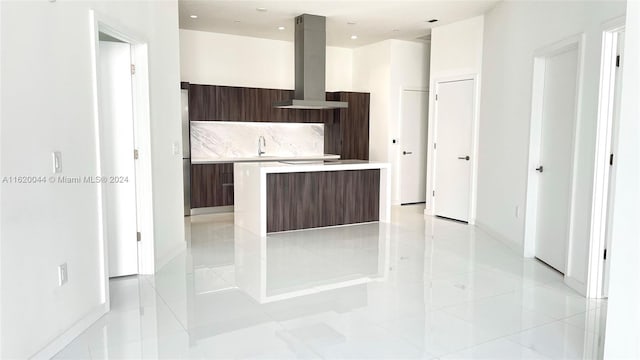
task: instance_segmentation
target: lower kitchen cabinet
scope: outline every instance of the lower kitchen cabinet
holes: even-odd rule
[[[233,205],[233,196],[234,192],[233,183],[233,163],[222,163],[218,164],[191,164],[191,208],[197,208]]]

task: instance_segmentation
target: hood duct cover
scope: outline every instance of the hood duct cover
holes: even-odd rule
[[[326,39],[326,18],[322,16],[303,14],[295,18],[294,50],[295,60],[295,86],[293,99],[274,103],[273,106],[279,108],[302,109],[324,109],[347,108],[349,103],[336,101],[326,101],[325,85]]]

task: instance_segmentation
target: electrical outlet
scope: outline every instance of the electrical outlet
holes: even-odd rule
[[[62,286],[68,282],[68,278],[67,263],[65,263],[58,266],[58,273],[59,283],[58,281],[59,286]]]

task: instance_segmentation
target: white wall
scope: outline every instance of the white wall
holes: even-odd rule
[[[638,100],[640,96],[640,2],[630,0],[627,4],[627,15],[625,35],[624,74],[618,148],[617,155],[617,171],[614,200],[613,237],[612,241],[609,292],[605,344],[605,359],[640,359],[640,276],[640,241],[640,223],[637,218],[640,213],[640,132],[640,104]]]
[[[575,211],[571,221],[574,231],[571,241],[572,259],[566,274],[579,283],[586,280],[590,222],[600,65],[600,54],[603,22],[624,14],[624,2],[555,2],[501,2],[485,15],[483,75],[480,127],[477,224],[515,247],[522,250],[524,235],[524,210],[528,170],[529,132],[531,109],[533,55],[536,50],[580,33],[585,33],[583,78],[577,127],[576,187],[574,207]],[[516,217],[516,206],[520,209],[520,216]]]
[[[97,175],[93,83],[90,8],[113,20],[149,42],[151,131],[153,175],[153,198],[156,259],[164,257],[184,245],[181,158],[172,154],[172,144],[181,142],[179,90],[178,10],[177,1],[146,2],[68,1],[0,2],[2,46],[0,75],[2,79],[1,108],[0,171],[2,176],[51,176],[51,151],[63,151],[63,175]],[[1,358],[26,358],[32,356],[88,315],[102,308],[99,237],[101,232],[98,208],[98,187],[94,185],[15,185],[2,184],[1,221],[1,315]],[[57,287],[57,266],[65,261],[68,265],[69,282],[63,287]]]
[[[476,118],[479,106],[482,65],[483,32],[484,20],[483,15],[435,28],[432,31],[430,73],[430,84],[429,105],[429,119],[428,150],[432,150],[435,139],[434,132],[430,130],[435,128],[435,95],[437,82],[462,77],[474,76],[476,80],[475,98],[476,102]],[[433,176],[434,160],[432,151],[428,151],[427,162],[427,204],[425,214],[432,214],[433,210],[431,193],[434,189],[434,180]],[[474,212],[471,208],[471,221],[474,217]],[[477,164],[474,160],[471,164]]]
[[[400,139],[401,92],[406,89],[419,90],[428,90],[429,78],[429,44],[425,43],[396,40],[388,40],[354,49],[353,62],[353,86],[355,91],[367,92],[371,94],[370,103],[370,160],[390,162],[392,166],[392,204],[400,204],[400,143],[392,144],[393,139]]]
[[[430,69],[432,82],[440,78],[478,73],[480,73],[482,64],[482,55],[484,16],[478,16],[432,29],[431,52],[431,65]]]
[[[389,124],[391,116],[390,102],[391,98],[391,41],[385,41],[354,49],[353,60],[353,85],[354,91],[370,93],[370,102],[369,155],[371,161],[389,161]]]
[[[294,42],[264,39],[226,34],[205,32],[180,29],[180,40],[181,80],[198,84],[204,84],[284,89],[294,89]],[[350,91],[352,87],[352,49],[333,47],[327,47],[326,78],[326,91]]]

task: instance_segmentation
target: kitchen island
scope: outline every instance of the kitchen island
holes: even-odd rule
[[[338,161],[282,162],[234,163],[234,212],[235,224],[260,236],[275,232],[379,221],[387,223],[390,219],[390,164],[358,160],[342,160]]]

